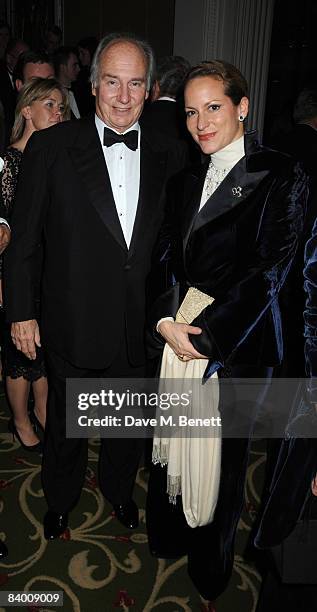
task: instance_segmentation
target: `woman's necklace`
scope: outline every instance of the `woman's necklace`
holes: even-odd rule
[[[211,196],[223,180],[228,172],[228,168],[221,168],[223,169],[216,168],[212,161],[210,161],[205,180],[205,192],[208,198]]]

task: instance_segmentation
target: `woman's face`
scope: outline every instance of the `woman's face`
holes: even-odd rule
[[[239,121],[239,115],[246,117],[248,112],[248,99],[244,96],[236,107],[231,100],[224,92],[224,82],[212,76],[203,76],[192,79],[186,86],[184,94],[185,98],[185,109],[187,120],[187,127],[194,140],[198,143],[203,153],[208,154],[215,153],[243,135],[243,123]]]
[[[26,107],[26,119],[30,119],[35,130],[41,130],[61,122],[63,119],[64,106],[61,92],[55,88],[46,98],[34,101],[30,106]]]

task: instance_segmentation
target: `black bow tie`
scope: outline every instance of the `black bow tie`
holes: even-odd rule
[[[138,130],[132,130],[123,135],[124,134],[118,134],[112,130],[105,127],[104,130],[104,136],[103,141],[103,145],[109,147],[116,143],[123,143],[129,148],[134,151],[138,148]]]

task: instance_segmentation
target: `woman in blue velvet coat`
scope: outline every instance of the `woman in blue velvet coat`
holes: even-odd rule
[[[305,247],[304,266],[304,276],[303,280],[306,297],[306,302],[304,314],[304,331],[305,341],[304,348],[307,379],[302,392],[292,410],[292,420],[289,428],[292,434],[284,439],[280,449],[266,502],[264,506],[258,531],[254,542],[258,548],[268,549],[279,545],[291,534],[302,515],[306,505],[310,498],[311,484],[315,479],[317,471],[317,220],[315,220],[311,235]]]
[[[168,253],[168,268],[179,282],[155,302],[152,312],[153,324],[158,323],[152,344],[159,349],[166,341],[180,360],[209,358],[206,377],[217,371],[220,377],[269,379],[273,367],[280,362],[283,353],[278,296],[296,251],[298,236],[301,231],[306,199],[306,178],[300,166],[285,154],[264,148],[258,144],[256,133],[244,134],[244,122],[248,113],[248,86],[242,74],[233,66],[223,61],[210,61],[192,68],[185,83],[185,107],[188,130],[206,157],[206,163],[185,173],[170,185],[170,206],[157,253]],[[213,600],[225,589],[232,571],[235,533],[242,507],[245,476],[248,459],[249,438],[223,439],[219,496],[212,523],[191,529],[185,521],[180,498],[173,507],[166,494],[166,475],[161,466],[153,466],[150,476],[147,512],[149,543],[152,554],[159,557],[172,558],[187,553],[189,575],[200,593],[205,599]],[[175,322],[173,318],[189,286],[194,286],[215,299],[190,325]],[[235,414],[225,414],[220,396],[220,409],[223,425],[229,425]]]
[[[271,611],[280,610],[282,605],[290,611],[302,611],[309,612],[316,609],[317,601],[317,582],[315,562],[316,555],[312,551],[317,550],[316,533],[313,526],[316,522],[317,503],[313,496],[317,496],[317,220],[315,220],[311,235],[306,244],[304,262],[304,285],[306,296],[306,304],[304,313],[305,335],[305,360],[307,379],[300,399],[294,407],[291,425],[293,434],[290,438],[286,437],[282,442],[266,502],[264,506],[255,542],[256,546],[261,549],[271,549],[274,559],[278,561],[278,565],[282,580],[276,580],[276,568],[269,572],[263,584],[257,608],[258,612],[266,611],[269,605]],[[288,573],[284,577],[283,570],[283,562]],[[283,542],[289,537],[287,545]],[[313,524],[308,523],[313,518]]]

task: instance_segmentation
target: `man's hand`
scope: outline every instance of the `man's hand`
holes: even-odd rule
[[[10,241],[11,234],[11,230],[6,225],[2,224],[0,224],[0,254],[3,252],[8,245]]]
[[[36,357],[36,346],[41,347],[39,329],[37,321],[33,319],[25,321],[12,323],[11,328],[11,335],[13,342],[18,350],[22,351],[28,358],[34,360]]]
[[[207,357],[197,352],[189,340],[188,334],[200,335],[202,331],[201,328],[181,323],[170,321],[163,321],[158,325],[158,330],[177,356],[183,361],[188,361],[192,359],[206,359]]]

